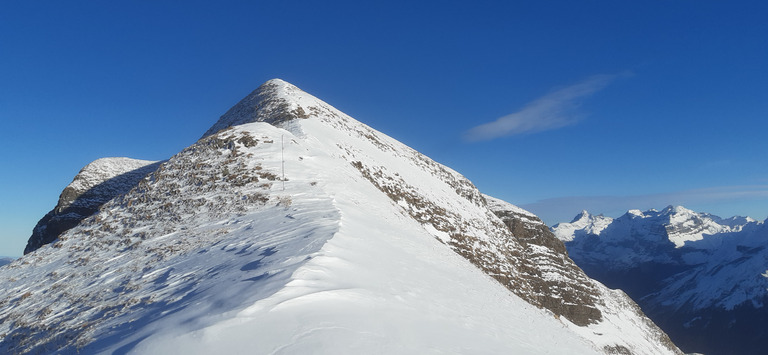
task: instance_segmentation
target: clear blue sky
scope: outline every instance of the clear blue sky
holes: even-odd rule
[[[550,224],[570,219],[582,209],[615,216],[630,208],[661,208],[672,203],[725,216],[746,215],[765,220],[768,213],[768,1],[664,1],[383,1],[379,2],[285,1],[17,1],[0,4],[0,163],[0,255],[19,256],[36,221],[54,206],[59,194],[83,165],[103,156],[122,156],[154,160],[164,160],[195,141],[226,110],[267,79],[279,76],[360,120],[466,175],[483,191],[532,210]]]

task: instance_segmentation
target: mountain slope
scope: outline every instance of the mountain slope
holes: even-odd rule
[[[661,211],[631,211],[616,219],[582,213],[570,223],[562,223],[551,228],[557,237],[565,241],[571,256],[588,274],[612,287],[621,288],[637,300],[647,314],[665,329],[684,350],[716,354],[739,354],[760,353],[767,345],[768,334],[763,329],[763,321],[768,320],[768,311],[765,307],[768,285],[766,274],[768,255],[768,229],[766,223],[743,217],[725,219],[705,213],[699,213],[680,207],[670,206]]]
[[[270,80],[233,107],[199,141],[163,163],[123,195],[116,196],[55,241],[10,264],[0,275],[4,284],[11,285],[0,301],[0,351],[15,353],[61,349],[88,352],[163,352],[174,348],[202,354],[214,349],[283,353],[394,352],[418,353],[433,352],[555,353],[567,349],[572,353],[621,353],[654,354],[679,352],[621,291],[611,291],[586,277],[568,258],[559,242],[530,213],[483,195],[463,176],[357,121],[282,80]]]

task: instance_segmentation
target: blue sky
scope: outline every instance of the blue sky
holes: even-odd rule
[[[445,1],[319,2],[200,1],[76,2],[48,1],[4,2],[0,7],[0,163],[0,255],[19,256],[36,221],[54,206],[62,189],[84,165],[100,157],[121,156],[154,160],[164,160],[195,141],[221,114],[264,81],[279,76],[356,118],[466,175],[483,191],[534,211],[550,224],[570,219],[582,209],[615,216],[630,208],[661,208],[672,203],[725,216],[748,215],[758,219],[768,218],[768,87],[768,3],[763,1],[666,1]]]

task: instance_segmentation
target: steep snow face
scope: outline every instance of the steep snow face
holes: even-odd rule
[[[560,224],[553,227],[555,234],[565,241],[571,257],[591,276],[611,286],[626,290],[657,323],[661,325],[684,350],[708,353],[753,353],[768,346],[766,331],[756,330],[756,326],[768,317],[768,311],[764,306],[768,298],[767,260],[768,254],[768,226],[747,217],[724,219],[709,214],[696,212],[680,207],[668,207],[661,211],[629,212],[606,226],[599,225],[600,233],[590,233],[596,227],[579,217],[571,223]]]
[[[76,225],[85,218],[95,213],[102,204],[119,195],[126,193],[144,177],[158,166],[158,162],[119,157],[117,158],[105,158],[99,159],[89,164],[78,173],[73,180],[63,191],[56,206],[37,223],[23,253],[29,253],[54,240],[61,234]]]
[[[163,353],[170,349],[196,353],[219,351],[270,353],[560,353],[614,353],[661,354],[678,352],[663,332],[653,325],[623,293],[610,291],[583,276],[551,234],[535,234],[546,227],[531,214],[481,194],[466,178],[342,113],[285,82],[274,79],[252,93],[222,117],[200,141],[166,161],[124,195],[116,197],[49,246],[43,247],[2,269],[0,280],[9,289],[0,299],[0,351],[12,353],[60,351]]]

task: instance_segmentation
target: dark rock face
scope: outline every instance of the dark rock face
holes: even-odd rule
[[[524,274],[533,288],[536,303],[558,315],[563,316],[575,324],[585,325],[599,321],[602,317],[601,311],[595,306],[599,296],[597,291],[586,275],[569,257],[563,243],[557,239],[545,224],[537,217],[508,208],[498,201],[489,203],[489,208],[501,219],[524,249],[527,259],[535,262],[523,266]],[[552,270],[556,270],[560,277],[548,277]]]
[[[40,220],[34,228],[23,253],[26,254],[32,252],[43,246],[52,242],[63,233],[79,224],[82,220],[96,213],[102,205],[115,197],[126,193],[136,186],[140,180],[159,166],[159,162],[155,163],[125,158],[105,158],[96,161],[83,168],[70,185],[65,188],[61,194],[57,205]]]

